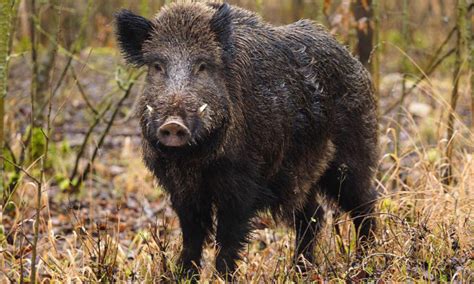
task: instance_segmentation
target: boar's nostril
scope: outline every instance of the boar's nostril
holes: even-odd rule
[[[169,119],[159,128],[158,133],[158,138],[160,142],[166,146],[174,147],[178,147],[186,145],[189,141],[191,136],[189,129],[183,123],[182,119],[178,118],[172,118],[174,119]]]

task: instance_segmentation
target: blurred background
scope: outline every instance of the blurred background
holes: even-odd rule
[[[133,107],[143,86],[144,71],[127,67],[120,56],[114,37],[113,14],[123,7],[150,18],[164,5],[174,1],[154,0],[125,1],[19,0],[1,0],[0,7],[1,46],[0,79],[1,104],[3,122],[0,134],[2,180],[0,190],[0,281],[169,281],[174,279],[173,262],[179,252],[179,233],[177,221],[166,197],[141,162],[140,133]],[[277,25],[287,24],[305,18],[321,23],[365,65],[372,75],[379,102],[381,144],[382,153],[375,183],[381,193],[379,245],[367,261],[357,261],[352,251],[351,228],[345,215],[330,217],[328,224],[337,224],[341,229],[334,230],[328,225],[320,248],[318,268],[304,278],[285,268],[290,262],[291,235],[263,214],[256,223],[257,231],[241,266],[247,281],[288,280],[316,281],[331,279],[380,279],[396,281],[467,281],[473,277],[473,187],[474,183],[473,140],[473,0],[382,1],[373,0],[233,0],[227,2],[259,13],[264,20]],[[209,264],[204,266],[204,279],[216,279]],[[213,248],[204,254],[205,263],[211,263]]]

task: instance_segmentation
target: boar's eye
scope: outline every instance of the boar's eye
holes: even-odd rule
[[[199,63],[197,70],[198,74],[199,73],[203,72],[207,70],[207,64],[203,62],[201,63]]]
[[[155,63],[154,62],[153,67],[158,73],[162,73],[164,70],[160,63]]]

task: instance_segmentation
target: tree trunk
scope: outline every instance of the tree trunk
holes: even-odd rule
[[[46,29],[49,34],[54,36],[52,38],[53,42],[46,41],[46,52],[41,52],[42,56],[38,56],[40,55],[38,48],[38,45],[35,46],[36,60],[36,69],[35,95],[34,107],[35,113],[34,112],[35,126],[42,127],[44,123],[45,108],[48,102],[47,100],[50,84],[52,70],[55,64],[57,53],[57,48],[55,42],[59,39],[57,34],[59,19],[56,10],[59,4],[59,0],[49,0],[48,3],[49,7],[44,11],[49,15],[47,22],[47,25],[44,21],[40,22],[40,16],[38,12],[40,8],[44,8],[45,3],[36,3],[37,8],[33,2],[32,7],[32,18],[33,24],[39,25]],[[35,30],[37,43],[31,43],[34,44],[38,44],[39,37]],[[69,17],[74,19],[77,17]]]
[[[468,24],[469,30],[468,28],[469,33],[470,57],[470,75],[471,101],[471,141],[474,140],[474,16],[472,10],[471,11],[472,6],[469,7],[469,12],[468,21],[467,26]],[[469,196],[469,191],[473,192],[472,189],[474,182],[474,174],[471,174],[471,186],[466,187],[466,196]],[[474,146],[471,144],[471,154],[474,150]],[[471,5],[474,5],[474,2],[471,2]]]
[[[466,0],[457,0],[457,20],[456,24],[457,30],[457,38],[454,70],[453,75],[453,87],[450,100],[450,106],[447,127],[447,139],[448,143],[446,151],[446,156],[448,164],[447,168],[443,174],[444,180],[443,178],[444,183],[449,185],[452,184],[453,180],[452,164],[454,144],[454,132],[455,114],[457,103],[459,96],[459,81],[461,74],[462,65],[466,41],[467,32],[466,31],[466,23],[467,5]]]
[[[13,4],[13,0],[0,0],[0,157],[1,155],[0,164],[0,171],[2,174],[0,178],[0,192],[3,193],[4,191],[4,162],[3,158],[5,138],[4,135],[4,103],[7,91],[8,73],[8,53],[10,38],[10,27]]]
[[[357,45],[357,51],[359,59],[366,68],[370,70],[369,60],[373,47],[373,28],[372,19],[373,15],[372,6],[372,0],[357,0],[352,4],[352,9],[356,22],[357,20],[358,25],[356,29],[357,31],[358,42]]]
[[[467,18],[470,19],[467,24],[470,28],[469,27],[470,45],[470,72],[469,76],[470,76],[471,98],[471,134],[474,135],[474,73],[474,24],[474,20],[473,22],[474,15],[470,17]],[[470,12],[470,13],[474,13],[474,12]]]
[[[405,98],[407,93],[406,86],[406,79],[408,71],[408,64],[407,55],[403,55],[401,62],[402,83],[402,90],[400,103],[399,108],[396,119],[396,154],[399,155],[400,145],[400,129],[402,125],[401,121],[403,116],[403,106]],[[408,54],[409,37],[408,26],[408,0],[403,0],[402,5],[402,32],[401,30],[402,41],[400,47],[404,52]]]
[[[402,76],[401,85],[402,83],[401,90],[402,88],[400,102],[398,108],[399,108],[396,116],[395,131],[395,144],[394,151],[396,157],[400,157],[401,143],[401,136],[402,120],[404,113],[403,106],[407,92],[406,84],[406,80],[408,71],[408,63],[407,56],[403,55],[401,62],[401,70]],[[409,41],[408,28],[408,0],[402,0],[402,32],[401,30],[402,41],[399,47],[406,53],[408,53],[408,45]],[[392,186],[395,188],[400,188],[400,182],[401,180],[399,171],[399,178],[393,180]]]
[[[304,18],[304,14],[305,8],[304,2],[301,0],[296,0],[293,2],[292,11],[292,22],[297,21],[303,18]]]
[[[380,42],[380,8],[381,0],[373,0],[372,4],[374,24],[374,48],[372,57],[371,62],[371,68],[374,85],[377,92],[377,97],[379,97],[380,83],[380,47],[381,49]]]

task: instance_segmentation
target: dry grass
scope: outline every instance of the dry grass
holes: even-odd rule
[[[471,126],[467,83],[462,81],[455,137],[453,141],[445,141],[448,99],[453,84],[443,78],[431,77],[418,86],[405,102],[400,126],[395,120],[395,111],[380,120],[382,154],[375,183],[381,195],[377,209],[378,224],[375,246],[367,250],[362,258],[354,253],[354,230],[347,215],[336,218],[330,213],[316,248],[316,262],[308,274],[302,275],[291,266],[294,236],[290,229],[277,226],[267,215],[260,216],[251,242],[244,252],[235,278],[239,282],[303,282],[377,280],[384,282],[474,282],[474,135],[467,125]],[[94,163],[94,171],[79,194],[70,194],[62,190],[57,176],[67,176],[74,163],[74,155],[78,148],[77,137],[82,137],[92,117],[81,98],[75,82],[68,74],[60,93],[53,103],[53,149],[43,191],[38,254],[38,279],[42,282],[167,282],[176,280],[176,268],[174,264],[180,249],[179,225],[166,197],[141,162],[136,120],[128,120],[133,102],[129,101]],[[35,216],[36,184],[23,175],[11,202],[0,210],[0,282],[28,282],[31,268],[32,235]],[[73,63],[79,79],[94,106],[100,110],[117,91],[113,71],[118,63],[118,53],[111,57],[108,48],[96,48],[79,53]],[[15,153],[19,152],[27,122],[29,103],[29,61],[21,53],[12,59],[6,125],[11,147]],[[401,74],[385,74],[382,83],[380,104],[382,112],[401,95]],[[201,280],[208,282],[224,282],[213,271],[215,248],[211,239],[203,255]],[[455,144],[453,164],[454,183],[449,186],[443,185],[441,173],[446,166],[445,153],[448,143]],[[393,49],[383,64],[400,66],[394,46],[386,45],[386,49]],[[31,161],[27,169],[35,176],[39,170],[39,163]],[[93,148],[99,139],[95,135],[90,143]],[[401,129],[399,140],[395,135],[397,126]]]
[[[329,217],[316,249],[317,263],[305,276],[292,269],[291,260],[294,237],[290,230],[276,226],[267,215],[260,216],[253,240],[245,251],[236,276],[238,282],[302,282],[330,280],[337,281],[370,279],[388,281],[474,281],[474,251],[473,184],[474,168],[472,134],[463,123],[463,116],[459,117],[455,141],[442,141],[446,112],[445,91],[450,85],[434,80],[418,88],[409,101],[402,120],[400,142],[394,139],[394,122],[390,117],[382,118],[381,145],[383,153],[375,183],[382,195],[378,207],[378,227],[375,247],[366,250],[364,258],[354,254],[354,230],[346,215],[336,219]],[[95,165],[95,174],[78,196],[72,196],[61,191],[51,176],[43,192],[43,205],[40,228],[38,269],[39,279],[44,282],[136,281],[155,282],[176,280],[174,264],[180,248],[180,236],[178,222],[166,198],[157,187],[140,160],[138,143],[124,137],[120,147],[113,147],[102,153]],[[31,239],[34,216],[35,184],[24,178],[18,188],[13,202],[14,206],[1,220],[0,243],[0,282],[27,281],[30,267]],[[451,186],[444,186],[439,171],[447,164],[443,157],[447,143],[456,143],[454,167],[455,183]],[[212,239],[204,253],[201,280],[213,282],[223,282],[214,272],[212,266],[215,251]],[[398,83],[386,76],[381,94],[396,94]],[[71,160],[64,154],[64,162],[58,162],[57,168]],[[382,107],[390,98],[386,96],[381,99]],[[334,226],[339,226],[341,234],[335,234]],[[420,111],[420,103],[424,104],[425,111]],[[399,142],[399,153],[393,151]]]

